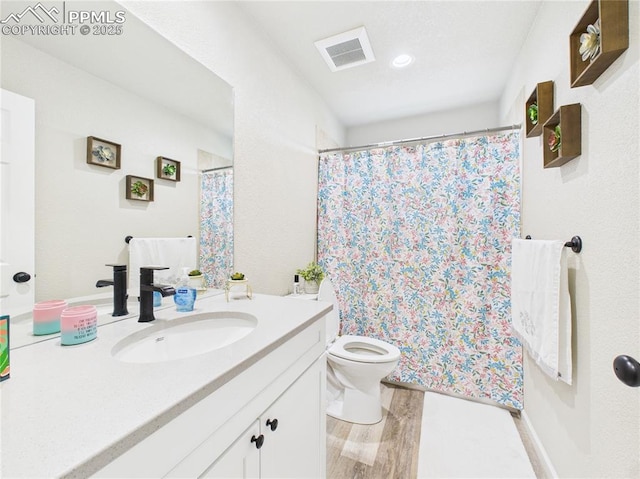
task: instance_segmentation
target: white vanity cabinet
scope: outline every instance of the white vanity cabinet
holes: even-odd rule
[[[233,377],[169,422],[125,452],[97,473],[97,477],[129,477],[308,478],[324,477],[326,468],[326,425],[325,410],[326,373],[324,320],[319,320],[287,339],[279,346],[267,354],[253,359],[252,364],[236,374],[228,372]]]
[[[196,461],[196,464],[180,465],[170,476],[179,477],[218,478],[220,479],[255,478],[260,478],[260,454],[256,447],[254,440],[260,436],[260,424],[257,419],[247,430],[243,432],[231,446],[218,458],[202,472],[202,467],[207,460]]]
[[[316,478],[325,476],[324,453],[324,413],[321,418],[317,413],[321,408],[321,374],[325,374],[322,359],[317,361],[256,420],[245,430],[221,456],[216,457],[214,444],[217,438],[212,437],[201,446],[170,473],[168,477],[195,477],[228,479],[247,478]]]

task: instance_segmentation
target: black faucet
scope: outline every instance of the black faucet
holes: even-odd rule
[[[139,298],[140,302],[140,316],[138,320],[140,322],[150,322],[155,320],[153,309],[153,292],[160,292],[163,297],[175,295],[175,290],[172,286],[159,284],[153,284],[153,280],[154,270],[165,270],[169,267],[150,266],[140,268],[140,294]]]
[[[113,280],[97,280],[96,287],[114,286],[114,293],[113,297],[114,309],[112,315],[113,317],[128,315],[127,304],[127,266],[119,264],[107,264],[105,265],[113,267]]]

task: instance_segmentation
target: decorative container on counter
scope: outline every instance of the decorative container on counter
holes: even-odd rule
[[[52,300],[35,303],[33,311],[33,335],[46,335],[60,332],[60,322],[62,311],[68,307],[67,302],[63,300]]]
[[[62,313],[61,318],[61,345],[74,345],[84,343],[92,340],[97,337],[97,310],[95,306],[91,305],[82,305],[65,309]]]

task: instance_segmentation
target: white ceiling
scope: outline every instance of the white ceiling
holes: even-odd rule
[[[238,2],[241,7],[272,40],[305,80],[313,86],[346,127],[444,110],[497,100],[538,11],[542,0],[410,1],[256,1]],[[376,58],[374,62],[332,73],[316,48],[314,42],[360,26],[365,26]],[[415,57],[414,63],[402,71],[390,67],[391,60],[400,53],[408,53]]]

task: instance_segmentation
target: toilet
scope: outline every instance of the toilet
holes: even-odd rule
[[[382,420],[382,409],[380,393],[380,381],[395,369],[400,359],[400,352],[398,348],[383,341],[362,336],[353,336],[349,335],[339,336],[339,311],[337,299],[332,284],[328,279],[324,279],[319,288],[317,300],[333,303],[333,310],[326,315],[327,327],[327,348],[326,352],[327,362],[327,414],[343,421],[360,424],[374,424]]]

